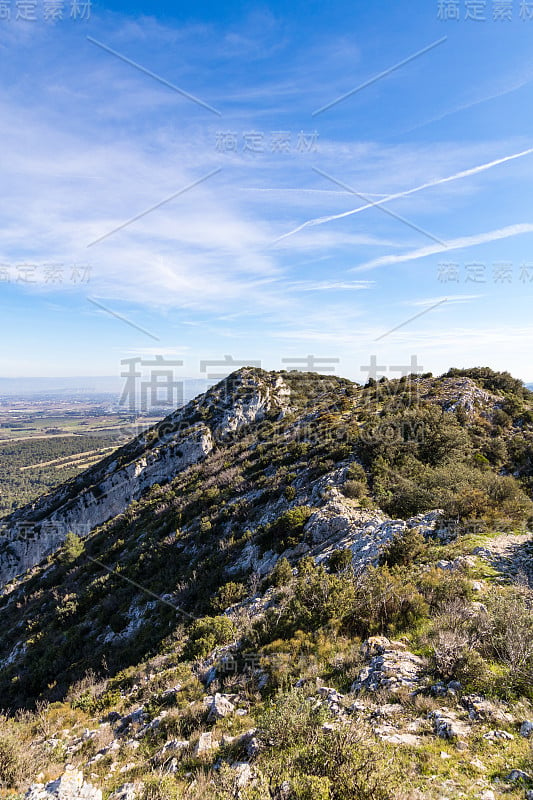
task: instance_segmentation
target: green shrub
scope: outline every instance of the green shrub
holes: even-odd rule
[[[303,530],[305,525],[312,513],[312,509],[307,506],[295,506],[284,513],[276,520],[267,526],[263,540],[264,545],[275,550],[280,553],[289,548],[295,547],[303,538]]]
[[[237,632],[234,624],[229,618],[222,616],[206,617],[195,621],[191,627],[189,634],[189,640],[185,649],[185,656],[189,658],[205,658],[218,646],[224,645],[229,643],[235,639]]]
[[[236,604],[245,598],[247,593],[246,588],[243,583],[229,582],[222,586],[218,591],[212,601],[212,606],[215,611],[223,611],[231,606]]]
[[[296,491],[295,487],[291,486],[287,486],[284,490],[284,495],[286,500],[290,502],[294,500],[296,496]]]
[[[359,500],[366,496],[368,492],[368,487],[366,483],[358,480],[349,480],[344,485],[342,489],[344,496],[350,499]]]
[[[506,681],[511,692],[518,693],[533,699],[533,618],[531,600],[528,590],[517,587],[500,587],[489,595],[486,603],[489,618],[487,635],[483,640],[479,648],[482,654],[489,658],[495,659],[506,667],[507,671]]]
[[[68,532],[60,552],[60,562],[66,565],[70,565],[80,557],[84,551],[84,544],[81,539],[72,532]]]
[[[366,485],[367,481],[367,478],[365,470],[362,465],[356,462],[352,462],[348,468],[346,474],[347,480],[353,480],[361,483]]]
[[[380,565],[385,565],[392,567],[397,565],[402,566],[409,566],[418,560],[419,558],[427,553],[428,548],[424,538],[420,531],[416,528],[410,528],[406,531],[401,533],[396,533],[386,546],[381,553],[379,561]]]
[[[312,704],[302,689],[292,689],[289,693],[278,692],[268,705],[259,719],[258,726],[258,733],[260,738],[264,743],[279,749],[288,748],[299,742],[310,742],[318,738],[322,724],[327,720],[327,714],[323,707]]]
[[[272,585],[276,587],[280,587],[289,584],[293,577],[293,573],[292,568],[289,562],[286,558],[280,558],[277,562],[269,577]]]
[[[20,741],[14,733],[7,730],[0,731],[0,786],[10,789],[14,789],[18,788],[23,780],[29,776],[33,765],[28,761],[26,746]]]
[[[310,775],[300,775],[292,781],[292,787],[296,800],[329,800],[332,796],[332,785],[329,777],[322,777]]]
[[[380,567],[371,567],[359,578],[355,590],[355,599],[351,610],[344,623],[347,630],[365,637],[376,634],[388,635],[396,633],[418,623],[428,614],[429,608],[424,598],[403,568],[383,566]]]
[[[331,572],[337,573],[342,572],[351,567],[353,560],[353,552],[349,547],[344,549],[336,549],[331,555],[328,560],[328,566]]]
[[[168,775],[156,775],[143,777],[143,784],[141,796],[141,800],[177,800],[182,796],[177,783],[173,777]]]
[[[323,566],[316,567],[312,558],[307,558],[300,561],[298,567],[298,576],[291,585],[289,594],[281,608],[273,610],[265,616],[267,621],[271,625],[270,635],[277,639],[280,635],[290,636],[298,630],[313,631],[327,625],[337,625],[352,610],[354,597],[354,586],[348,578],[329,574]]]

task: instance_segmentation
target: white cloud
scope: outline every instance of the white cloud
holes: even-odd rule
[[[440,253],[470,248],[479,245],[533,232],[533,223],[520,223],[492,231],[448,241],[443,245],[435,244],[402,254],[393,254],[370,260],[351,270],[353,272],[360,272],[375,269],[379,267],[408,262]]]

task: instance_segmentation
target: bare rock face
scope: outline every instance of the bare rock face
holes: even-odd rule
[[[45,785],[41,784],[33,784],[25,795],[26,800],[102,800],[102,791],[93,786],[85,781],[82,773],[72,768],[67,768],[63,775],[57,780],[49,783]]]
[[[311,553],[318,563],[326,562],[335,549],[352,549],[354,565],[362,567],[369,565],[377,560],[382,549],[395,535],[405,533],[409,528],[417,527],[424,533],[433,533],[441,512],[435,511],[406,520],[393,520],[379,510],[365,510],[358,507],[351,501],[345,498],[338,489],[332,489],[330,499],[311,516],[306,526],[306,532],[311,544]]]
[[[424,660],[409,651],[403,643],[391,641],[384,637],[371,637],[362,646],[362,653],[370,661],[369,665],[362,670],[351,688],[354,693],[363,690],[374,692],[382,688],[394,692],[404,689],[414,690],[418,687],[425,671],[426,665]]]
[[[169,416],[161,423],[85,472],[26,507],[17,511],[5,520],[0,535],[0,587],[33,567],[60,548],[69,530],[83,536],[121,513],[155,484],[164,484],[180,472],[205,458],[219,441],[223,441],[247,425],[259,422],[271,413],[282,415],[289,409],[290,390],[280,376],[244,369]]]

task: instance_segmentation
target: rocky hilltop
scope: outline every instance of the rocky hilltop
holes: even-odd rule
[[[94,467],[6,520],[0,564],[4,587],[0,602],[0,782],[11,791],[26,792],[29,799],[177,800],[182,797],[216,800],[418,800],[528,798],[533,797],[533,619],[533,500],[533,405],[531,393],[509,375],[480,368],[357,385],[345,379],[309,374],[242,369]]]

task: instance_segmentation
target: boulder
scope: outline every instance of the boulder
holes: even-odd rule
[[[62,776],[58,779],[45,785],[41,784],[34,784],[30,787],[25,796],[27,800],[102,800],[102,791],[89,783],[85,782],[83,773],[71,767],[67,767]]]
[[[469,727],[463,722],[459,720],[454,712],[446,708],[430,712],[429,717],[433,722],[434,731],[439,737],[447,739],[460,739],[469,735],[470,731]]]
[[[231,766],[236,773],[236,785],[238,789],[244,788],[252,781],[254,776],[252,768],[248,762],[234,762]]]
[[[211,732],[202,732],[194,749],[194,756],[198,757],[210,752],[215,749],[219,747],[218,741],[214,740]]]
[[[235,706],[227,696],[217,693],[210,699],[208,698],[207,702],[209,706],[209,710],[208,719],[221,719],[235,712]]]
[[[506,780],[512,782],[516,782],[520,781],[525,782],[530,782],[532,779],[531,775],[519,769],[514,769],[506,776]]]

